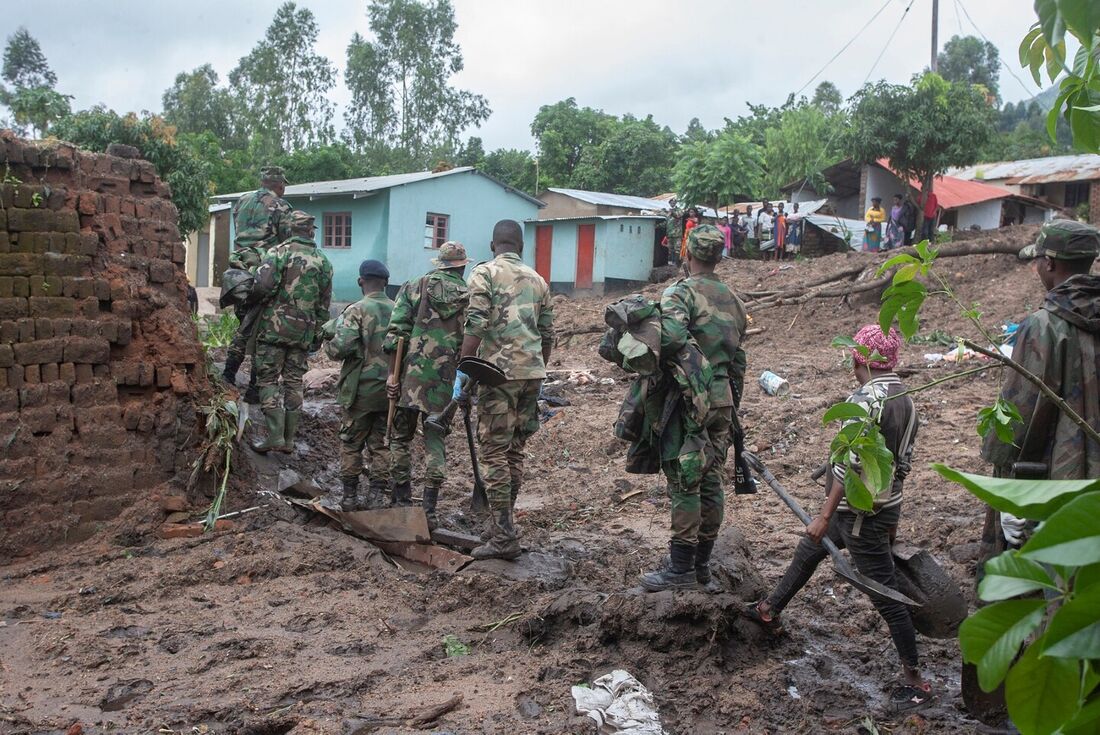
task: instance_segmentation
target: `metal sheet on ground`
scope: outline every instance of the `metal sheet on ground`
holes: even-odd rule
[[[474,560],[470,557],[442,546],[431,544],[404,542],[400,543],[390,542],[372,541],[372,543],[388,554],[426,565],[430,567],[454,574]]]
[[[371,541],[428,543],[431,538],[425,514],[420,506],[400,506],[371,510],[347,512],[333,510],[315,502],[313,505],[316,510],[334,519],[350,531]]]

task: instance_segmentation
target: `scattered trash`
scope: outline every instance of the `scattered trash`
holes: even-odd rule
[[[54,611],[48,611],[41,613],[41,617],[53,620],[62,618],[62,613]]]
[[[314,368],[306,372],[302,378],[302,384],[305,391],[323,391],[328,389],[334,387],[339,378],[340,368]]]
[[[790,386],[787,380],[776,374],[770,371],[764,371],[759,378],[759,383],[764,392],[769,395],[782,397],[790,394]]]
[[[790,685],[787,690],[787,691],[791,698],[797,700],[801,699],[801,696],[797,689],[797,687],[793,685]]]
[[[443,644],[447,657],[455,657],[468,655],[471,652],[468,646],[452,634],[448,634],[443,637]]]
[[[647,688],[625,670],[618,669],[595,680],[591,686],[572,686],[571,691],[577,711],[586,714],[597,723],[599,733],[603,735],[621,734],[628,735],[665,735],[652,695]]]

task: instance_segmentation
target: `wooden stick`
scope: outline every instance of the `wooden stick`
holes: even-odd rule
[[[396,347],[393,374],[397,376],[398,384],[400,384],[403,367],[403,363],[405,348],[405,337],[398,337]],[[387,417],[386,430],[384,440],[388,446],[398,402],[398,398],[391,398],[389,402]]]
[[[798,318],[802,312],[805,306],[805,301],[800,306],[795,315],[792,319],[788,326],[786,330],[788,333],[792,329]]]
[[[406,726],[415,727],[427,724],[434,721],[443,715],[456,708],[463,700],[462,694],[457,694],[440,704],[427,708],[424,712],[409,719],[405,723]]]

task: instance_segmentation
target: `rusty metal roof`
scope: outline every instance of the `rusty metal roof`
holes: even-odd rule
[[[1012,184],[1038,184],[1060,182],[1087,181],[1100,179],[1100,154],[1075,154],[1040,158],[979,164],[964,168],[948,171],[950,175],[961,179]]]

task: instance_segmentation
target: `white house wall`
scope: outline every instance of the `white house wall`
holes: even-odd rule
[[[975,225],[982,230],[996,229],[1000,226],[1001,220],[1002,200],[998,199],[970,205],[957,209],[957,229],[962,230],[970,229]]]

